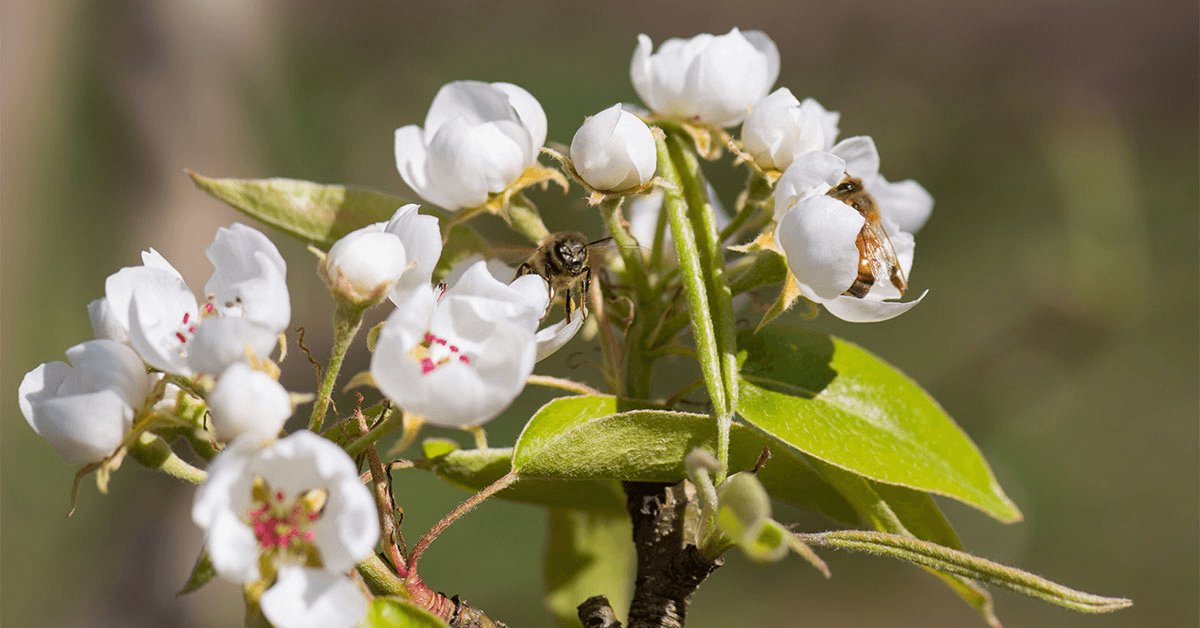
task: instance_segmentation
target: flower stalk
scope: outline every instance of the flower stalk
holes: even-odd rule
[[[334,340],[329,363],[324,373],[308,428],[311,432],[320,433],[342,363],[349,348],[361,325],[364,311],[364,307],[345,301],[339,301],[334,316]]]

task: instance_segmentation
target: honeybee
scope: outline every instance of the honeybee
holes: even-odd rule
[[[551,300],[562,290],[566,290],[565,299],[565,309],[567,317],[571,316],[574,308],[573,289],[576,285],[580,285],[579,296],[579,304],[582,309],[590,286],[592,272],[588,264],[588,250],[590,246],[606,241],[611,238],[604,238],[589,243],[583,234],[578,232],[559,232],[547,236],[529,258],[519,266],[514,279],[529,274],[538,274],[548,283],[549,296]]]
[[[885,278],[903,294],[908,286],[893,246],[882,224],[877,204],[871,195],[866,192],[859,178],[847,176],[834,188],[826,194],[856,209],[866,221],[856,239],[856,245],[860,253],[857,276],[853,284],[843,294],[858,298],[864,298],[876,281]]]

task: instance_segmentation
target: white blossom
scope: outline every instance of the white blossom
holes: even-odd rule
[[[300,431],[263,449],[253,437],[236,439],[210,465],[206,482],[197,491],[192,511],[193,521],[205,531],[205,546],[217,574],[240,585],[277,575],[259,571],[265,564],[278,575],[261,599],[264,615],[279,628],[301,628],[309,626],[352,627],[360,621],[367,605],[354,599],[357,588],[345,573],[371,553],[379,537],[378,515],[370,492],[360,481],[354,462],[339,446],[308,431]]]
[[[75,345],[65,352],[71,364],[58,361],[42,364],[25,375],[19,387],[19,406],[28,424],[52,445],[68,464],[98,462],[113,452],[128,434],[137,411],[142,408],[154,382],[154,376],[146,374],[142,361],[132,349],[113,340],[99,339]]]
[[[780,88],[754,105],[741,130],[743,146],[760,168],[784,171],[796,157],[812,151],[829,151],[834,145],[838,131],[839,113],[826,111],[815,99],[807,98],[802,102],[797,100],[787,88]]]
[[[243,434],[250,434],[261,442],[274,440],[293,411],[288,392],[273,377],[242,362],[235,362],[222,372],[207,398],[207,402],[212,418],[212,424],[218,438],[224,441],[231,441]]]
[[[653,45],[648,35],[639,35],[631,66],[631,76],[635,89],[644,102],[656,113],[719,127],[732,127],[742,122],[753,105],[767,94],[779,74],[779,53],[773,41],[760,31],[740,31],[735,28],[725,35],[700,34],[686,40],[675,38],[667,40],[652,54]]]
[[[570,157],[574,167],[582,179],[594,189],[609,192],[618,192],[642,186],[652,178],[657,168],[657,151],[654,138],[648,126],[636,116],[622,109],[619,103],[587,119],[574,135],[570,148]]]
[[[535,163],[546,137],[547,123],[545,113],[535,98],[522,88],[508,83],[486,83],[475,81],[458,81],[446,84],[437,93],[426,116],[423,129],[415,125],[401,127],[395,131],[395,156],[398,171],[406,183],[426,201],[450,210],[479,206],[486,202],[489,194],[503,191]]]
[[[777,221],[775,238],[786,257],[799,289],[806,298],[822,304],[836,317],[852,322],[877,322],[900,315],[918,303],[925,294],[910,302],[894,301],[903,295],[887,278],[877,278],[865,296],[858,298],[845,294],[857,277],[860,252],[855,241],[866,223],[864,216],[848,204],[826,195],[848,175],[861,179],[865,190],[876,200],[881,224],[889,239],[904,277],[908,277],[912,267],[915,242],[911,232],[901,226],[902,222],[910,225],[923,223],[933,203],[926,193],[922,202],[911,186],[924,192],[914,181],[891,185],[878,174],[878,155],[870,138],[856,137],[841,142],[829,152],[810,152],[796,159],[777,182],[774,194]],[[901,192],[896,192],[895,185],[905,186]],[[910,201],[899,204],[898,198]]]
[[[347,234],[333,245],[319,268],[322,277],[332,289],[357,302],[374,303],[389,295],[400,295],[417,286],[428,284],[441,253],[442,244],[437,217],[418,214],[419,205],[407,204],[397,210],[389,221],[372,224]]]
[[[432,424],[450,427],[477,426],[494,418],[516,399],[532,371],[537,355],[536,328],[548,302],[544,280],[534,275],[523,276],[509,285],[495,278],[481,259],[447,276],[448,289],[440,294],[429,288],[413,290],[388,318],[378,337],[370,370],[381,391],[406,411],[425,417]]]
[[[290,323],[290,304],[286,281],[286,264],[268,238],[253,228],[236,223],[228,228],[220,228],[206,252],[215,270],[205,285],[206,302],[202,310],[178,271],[153,249],[142,253],[143,265],[123,268],[106,279],[104,300],[88,305],[97,333],[110,338],[120,338],[122,333],[146,363],[167,373],[190,375],[196,372],[217,374],[234,361],[245,359],[248,349],[261,358],[269,355],[279,335]]]

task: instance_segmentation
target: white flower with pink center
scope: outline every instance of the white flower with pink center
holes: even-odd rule
[[[206,301],[202,309],[176,269],[153,249],[142,253],[143,266],[124,268],[106,279],[104,299],[88,305],[96,334],[119,341],[127,341],[150,366],[172,374],[219,373],[231,363],[245,359],[249,351],[262,358],[270,354],[279,334],[285,330],[290,321],[290,304],[286,281],[286,263],[266,236],[250,227],[236,223],[228,228],[221,228],[206,252],[215,269],[205,286]]]
[[[530,275],[507,284],[492,275],[484,261],[476,261],[464,269],[461,265],[446,278],[452,284],[448,290],[421,289],[412,291],[387,320],[377,340],[370,370],[380,390],[407,412],[423,416],[432,424],[450,427],[476,426],[491,420],[510,405],[523,388],[537,358],[536,328],[548,302],[544,280]]]
[[[265,617],[280,628],[315,626],[353,627],[364,615],[367,602],[346,572],[372,552],[379,537],[378,515],[370,492],[361,482],[352,459],[337,445],[308,431],[300,431],[261,450],[255,438],[239,438],[214,459],[206,481],[197,492],[192,512],[193,521],[206,531],[205,546],[217,574],[241,585],[262,580],[272,583],[260,601]]]

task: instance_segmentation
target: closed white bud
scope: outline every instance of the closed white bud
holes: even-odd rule
[[[587,119],[575,134],[570,147],[570,157],[577,172],[590,187],[607,192],[618,192],[640,187],[646,184],[655,173],[657,165],[655,140],[648,126],[637,117],[623,110],[619,103]]]
[[[218,437],[223,441],[230,441],[243,434],[250,434],[262,441],[274,440],[292,413],[292,408],[287,391],[272,377],[241,362],[236,362],[221,374],[207,399],[212,418],[212,423]]]

